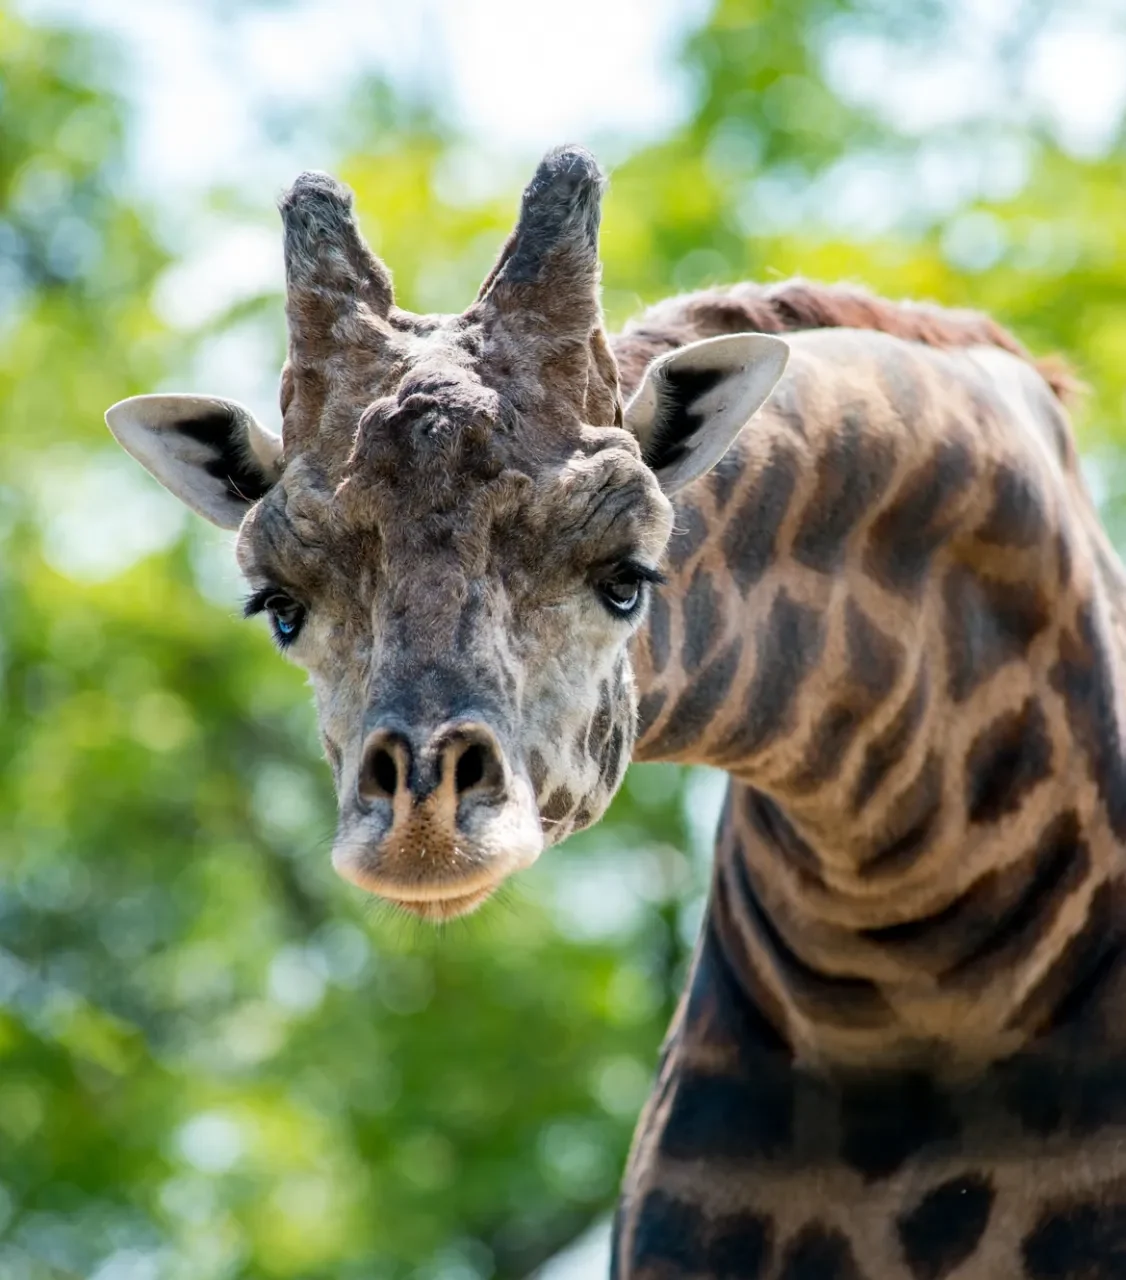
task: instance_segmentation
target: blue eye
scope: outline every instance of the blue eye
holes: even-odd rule
[[[624,618],[629,618],[638,612],[646,584],[661,585],[665,580],[664,575],[650,566],[631,559],[626,559],[608,569],[596,580],[595,585],[604,603],[611,613]]]
[[[305,617],[305,608],[290,597],[280,592],[274,592],[263,604],[269,614],[279,642],[285,644],[292,642],[300,631]]]

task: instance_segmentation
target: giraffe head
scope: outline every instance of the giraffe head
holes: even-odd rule
[[[282,199],[289,348],[281,379],[282,433],[277,437],[234,402],[193,395],[140,396],[111,407],[106,418],[119,443],[183,501],[217,525],[238,530],[237,560],[252,589],[247,611],[268,614],[278,645],[309,673],[340,806],[333,862],[343,876],[429,919],[447,918],[472,909],[545,847],[600,817],[630,759],[636,717],[629,642],[642,621],[672,524],[671,494],[713,465],[770,392],[788,353],[781,340],[751,333],[705,341],[655,360],[629,404],[623,404],[614,358],[601,325],[597,239],[602,176],[590,155],[567,147],[545,156],[523,197],[518,222],[473,304],[461,314],[417,316],[395,306],[389,273],[366,246],[352,213],[350,192],[324,174],[304,173]]]

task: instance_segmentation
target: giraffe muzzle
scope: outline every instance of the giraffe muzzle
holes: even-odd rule
[[[497,733],[480,719],[454,719],[428,731],[388,718],[372,727],[363,744],[351,803],[342,808],[341,828],[333,853],[334,866],[343,877],[423,918],[445,919],[471,911],[487,899],[504,878],[535,860],[544,844],[531,784],[512,768]]]

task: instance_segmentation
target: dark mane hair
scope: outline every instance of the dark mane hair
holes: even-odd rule
[[[622,333],[611,339],[627,396],[638,383],[647,364],[655,357],[692,341],[724,334],[751,331],[778,334],[815,328],[847,328],[873,330],[938,347],[995,346],[1033,364],[1060,400],[1066,403],[1075,396],[1077,385],[1065,363],[1056,357],[1036,361],[1016,338],[983,313],[964,309],[948,309],[933,304],[889,301],[854,286],[826,285],[797,278],[769,286],[747,283],[682,295],[655,304],[627,325]]]

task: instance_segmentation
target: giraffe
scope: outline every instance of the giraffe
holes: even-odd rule
[[[1120,668],[1126,654],[1123,576],[1083,483],[1063,404],[1070,384],[987,318],[796,281],[707,291],[661,302],[611,339],[601,324],[597,238],[603,177],[589,153],[571,146],[547,154],[524,194],[517,224],[474,302],[458,316],[415,316],[395,306],[390,274],[363,243],[346,189],[324,174],[302,174],[282,200],[289,349],[281,380],[281,437],[230,400],[179,395],[134,396],[106,412],[118,442],[191,508],[237,534],[236,557],[253,590],[245,612],[268,614],[278,646],[308,671],[340,808],[333,863],[343,876],[429,920],[474,911],[504,879],[603,813],[630,759],[708,763],[730,774],[705,922],[629,1158],[614,1229],[615,1280],[1033,1280],[1126,1277],[1126,1074],[1121,1070],[1126,816]]]

